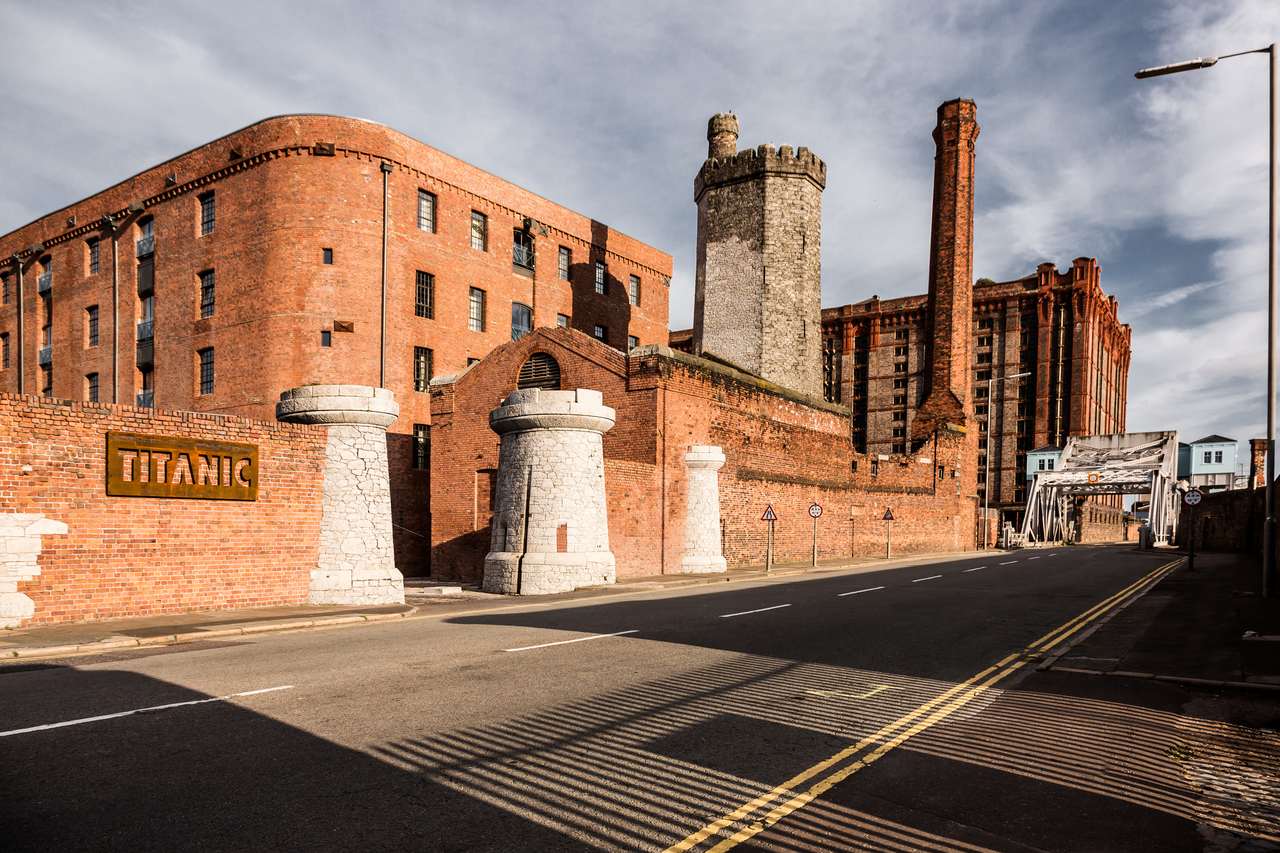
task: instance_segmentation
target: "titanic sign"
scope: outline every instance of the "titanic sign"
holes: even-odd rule
[[[258,489],[258,446],[249,444],[188,439],[180,437],[140,435],[127,433],[109,432],[107,436],[107,495],[128,496],[228,500],[256,500]]]

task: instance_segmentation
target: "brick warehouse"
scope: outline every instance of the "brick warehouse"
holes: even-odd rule
[[[281,391],[304,384],[337,382],[385,386],[393,391],[402,411],[389,435],[396,562],[408,575],[428,572],[428,383],[434,374],[457,371],[532,327],[566,325],[600,337],[615,348],[666,341],[671,256],[379,124],[335,116],[295,115],[267,119],[182,154],[0,238],[0,391],[84,401],[115,402],[271,419]]]

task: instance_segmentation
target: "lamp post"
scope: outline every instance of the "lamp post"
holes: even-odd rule
[[[990,408],[994,401],[993,390],[996,383],[1022,378],[1030,375],[1029,371],[986,380],[989,388],[987,396],[989,410],[987,421],[987,431],[988,447],[985,456],[985,466],[983,492],[984,513],[983,518],[983,549],[989,548],[988,534],[989,526],[988,516],[989,512],[990,478],[991,440],[992,431],[991,426],[994,419],[994,414]]]
[[[1277,211],[1280,182],[1277,170],[1280,157],[1280,105],[1277,100],[1280,89],[1280,48],[1274,42],[1267,47],[1212,57],[1205,57],[1168,65],[1144,69],[1136,72],[1135,77],[1140,79],[1211,67],[1222,59],[1252,54],[1268,53],[1270,62],[1269,181],[1268,253],[1268,303],[1267,392],[1267,454],[1265,496],[1266,510],[1263,535],[1263,566],[1262,593],[1266,598],[1277,594],[1275,543],[1276,524],[1273,491],[1276,469],[1275,427],[1277,317],[1276,312],[1277,240]]]

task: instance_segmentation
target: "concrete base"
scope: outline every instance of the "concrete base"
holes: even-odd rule
[[[681,574],[723,573],[727,571],[727,563],[725,557],[701,556],[685,556],[681,562]]]
[[[40,574],[38,559],[42,547],[41,537],[47,535],[65,535],[68,531],[67,524],[36,514],[13,513],[0,515],[0,628],[16,628],[35,614],[35,605],[30,597],[18,591],[18,584],[32,580]]]
[[[484,592],[506,594],[539,595],[569,592],[582,587],[612,584],[616,582],[616,569],[615,560],[611,552],[565,553],[540,553],[490,552],[485,559],[483,588]],[[517,591],[518,577],[521,585]]]
[[[403,575],[395,568],[350,570],[312,570],[310,578],[310,592],[307,603],[317,605],[375,605],[404,603]]]

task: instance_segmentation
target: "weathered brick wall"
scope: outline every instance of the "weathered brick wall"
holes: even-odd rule
[[[0,394],[0,512],[39,513],[68,525],[68,535],[45,537],[39,563],[43,574],[19,588],[36,603],[35,624],[306,602],[310,572],[317,563],[326,432],[323,428],[244,419],[232,416],[159,411]],[[259,447],[259,490],[257,501],[195,500],[107,496],[105,486],[106,432],[111,431],[252,443]]]
[[[1194,513],[1186,505],[1181,505],[1176,543],[1185,548],[1190,541],[1194,522],[1197,538],[1197,548],[1207,551],[1225,551],[1261,553],[1265,515],[1265,488],[1234,490],[1206,493]],[[1280,490],[1276,496],[1280,500]]]

